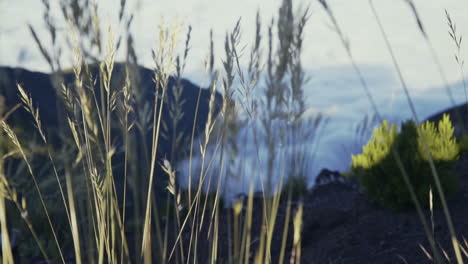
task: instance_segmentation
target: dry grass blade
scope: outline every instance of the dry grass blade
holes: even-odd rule
[[[403,263],[408,264],[409,264],[405,258],[398,254],[397,255],[398,257]]]
[[[332,21],[334,28],[340,38],[342,44],[345,49],[350,60],[363,88],[379,121],[383,123],[383,119],[378,109],[374,99],[370,92],[366,81],[356,64],[350,49],[349,43],[346,39],[331,9],[325,0],[319,0],[319,1]],[[395,158],[397,165],[401,172],[406,185],[410,192],[411,198],[415,205],[420,219],[423,225],[423,227],[428,238],[432,249],[435,255],[436,260],[441,261],[441,258],[437,250],[435,243],[430,234],[429,228],[420,204],[416,197],[413,187],[409,181],[409,179],[400,157],[396,150],[392,150],[392,154]],[[418,120],[411,100],[399,67],[394,56],[392,56],[392,59],[403,87],[415,120]],[[388,51],[393,55],[392,50],[381,24],[379,18],[373,5],[373,1],[369,0],[369,3],[380,30],[386,42]]]
[[[307,179],[316,146],[308,148],[310,142],[317,143],[322,128],[328,120],[319,115],[306,116],[307,102],[305,89],[308,78],[302,59],[306,27],[310,14],[308,8],[295,10],[292,0],[282,0],[276,16],[267,27],[267,39],[263,42],[260,10],[256,16],[254,40],[247,55],[247,62],[242,61],[247,45],[243,46],[240,18],[226,35],[224,41],[225,56],[221,61],[221,71],[217,70],[218,59],[215,55],[214,33],[210,30],[209,51],[205,64],[209,77],[208,91],[198,91],[195,107],[186,96],[183,77],[189,52],[192,28],[188,26],[183,52],[176,56],[180,26],[161,23],[156,32],[158,41],[152,52],[154,63],[153,76],[140,75],[135,41],[130,31],[134,15],[127,12],[130,2],[120,0],[115,7],[119,27],[123,27],[127,34],[114,37],[112,29],[102,27],[97,1],[88,0],[59,0],[60,14],[69,24],[67,40],[74,57],[72,75],[59,77],[61,54],[59,27],[54,22],[51,2],[42,0],[45,11],[43,18],[49,34],[45,42],[41,39],[35,26],[29,24],[29,30],[42,56],[54,72],[53,85],[67,111],[61,116],[69,130],[63,147],[72,152],[72,165],[55,168],[55,161],[67,163],[70,159],[48,155],[56,177],[64,171],[66,181],[65,192],[59,184],[71,233],[66,243],[60,244],[49,216],[36,178],[31,157],[6,121],[19,105],[5,114],[0,108],[1,133],[15,149],[0,154],[0,223],[2,231],[8,230],[5,202],[11,199],[21,213],[47,262],[51,249],[42,247],[43,233],[37,234],[31,224],[25,200],[19,199],[3,170],[4,159],[22,157],[33,180],[62,260],[64,253],[74,252],[76,263],[196,263],[204,257],[211,262],[248,263],[301,262],[302,251],[304,204],[291,202],[301,190],[307,191]],[[455,261],[449,253],[435,243],[433,185],[429,191],[431,227],[424,216],[399,154],[393,149],[393,155],[414,203],[430,245],[429,250],[419,245],[429,260],[440,263],[445,259]],[[365,138],[366,128],[383,119],[362,72],[353,56],[349,41],[342,30],[327,0],[317,0],[330,19],[375,114],[375,120],[366,119],[356,128],[357,140]],[[247,200],[236,200],[231,209],[223,208],[223,197],[231,186],[229,180],[241,180],[251,178]],[[430,39],[430,33],[424,25],[413,0],[404,0],[411,10],[418,29],[425,40],[450,96],[451,92]],[[48,127],[41,123],[37,102],[18,84],[19,97],[33,118],[43,142],[47,143]],[[468,256],[468,242],[456,238],[432,160],[431,167],[437,183],[436,189],[441,196],[458,264],[462,262],[461,256]],[[455,60],[459,66],[467,103],[468,102],[461,51],[462,39],[450,14],[446,11],[449,34],[456,47]],[[418,118],[399,65],[371,0],[370,5],[391,56],[414,118]],[[189,145],[188,191],[182,190],[178,183],[178,162],[185,157],[177,151]],[[2,232],[2,263],[12,262],[11,234]],[[153,77],[155,100],[149,103],[142,84]],[[122,66],[113,61],[126,48],[125,80],[118,79]],[[254,175],[245,176],[250,156],[253,151]],[[282,227],[280,251],[276,252],[278,223],[285,223]],[[193,114],[193,126],[190,132],[181,121]],[[134,251],[130,255],[126,237],[130,233],[134,238]],[[263,195],[260,199],[254,196],[254,184],[259,182]],[[170,147],[170,156],[160,161],[161,148],[166,152],[166,142]],[[88,195],[82,200],[79,194],[83,180]],[[127,201],[127,180],[133,197]],[[222,109],[217,104],[219,98],[218,89],[222,95]],[[192,171],[192,162],[198,161],[200,167]],[[254,151],[242,147],[253,142]],[[251,230],[261,220],[261,230]],[[184,113],[184,108],[195,109],[194,113]],[[158,174],[161,166],[165,180]],[[135,210],[127,216],[128,207]],[[406,259],[398,255],[402,262],[407,263]],[[200,105],[207,99],[208,105]]]
[[[426,256],[430,261],[434,261],[433,257],[431,255],[426,249],[423,245],[419,244],[419,246]]]
[[[77,263],[77,264],[81,264],[82,262],[82,258],[80,241],[80,237],[78,227],[77,212],[75,204],[75,201],[73,193],[72,181],[71,177],[69,173],[66,173],[66,180],[68,196],[68,199],[70,207],[70,212],[71,224],[72,234],[75,252],[75,259]]]
[[[288,195],[287,206],[286,210],[285,221],[284,225],[283,234],[281,246],[281,252],[278,261],[278,263],[283,263],[285,257],[286,249],[287,238],[288,238],[289,225],[291,210],[291,194],[289,193]]]
[[[21,107],[21,104],[18,104],[16,105],[2,116],[1,115],[0,122],[1,123],[6,122],[6,121],[10,115],[14,113],[17,109]]]
[[[35,108],[34,107],[32,98],[27,94],[21,85],[17,84],[17,88],[20,92],[20,96],[26,110],[32,115],[34,122],[44,144],[48,144],[42,125],[39,113],[39,109]],[[68,222],[71,228],[73,227],[69,208],[68,207],[61,181],[60,181],[55,162],[53,158],[49,148],[47,146],[47,152],[50,163],[51,162],[55,178],[59,188],[62,200],[65,210],[67,217]],[[77,235],[77,233],[74,233],[72,229],[72,235]]]
[[[24,150],[21,145],[16,135],[9,125],[5,122],[3,120],[0,124],[3,130],[11,140],[21,155],[27,166],[29,173],[33,180],[35,188],[38,194],[43,210],[47,217],[48,223],[51,230],[58,250],[61,258],[63,262],[65,262],[61,248],[57,238],[56,232],[54,228],[47,208],[43,199],[43,196],[36,179],[33,170]]]
[[[41,121],[39,115],[39,109],[34,108],[32,99],[25,91],[21,85],[17,84],[17,88],[20,93],[21,99],[23,103],[25,108],[32,116],[34,120],[41,137],[45,144],[47,141],[44,133],[42,128]]]
[[[464,246],[461,242],[460,247],[460,248],[466,258],[468,258],[468,243],[467,241],[463,236]]]
[[[417,10],[413,1],[414,0],[405,0],[405,1],[409,6],[411,10],[412,11],[417,23],[418,27],[420,31],[426,39],[428,38],[427,34],[424,28],[421,20]]]
[[[19,201],[17,192],[10,184],[4,173],[4,161],[12,155],[11,153],[3,153],[1,148],[0,151],[0,222],[2,233],[1,231],[2,254],[2,263],[14,263],[12,248],[12,243],[14,243],[16,239],[16,235],[14,230],[11,239],[8,231],[8,227],[5,203],[6,199],[13,202],[18,210],[21,214],[29,229],[42,254],[47,261],[49,259],[42,244],[36,234],[32,225],[27,216],[28,216],[26,209],[26,203],[24,197]],[[4,109],[0,109],[0,123],[4,123],[8,116],[21,106],[19,104],[5,114],[2,113]],[[0,131],[0,140],[4,137],[3,131]]]
[[[467,103],[467,110],[468,108],[468,94],[464,70],[464,59],[463,59],[461,54],[462,36],[458,34],[457,29],[456,31],[456,26],[447,10],[445,10],[446,17],[449,30],[448,32],[455,45],[456,49],[456,53],[454,55],[455,60],[459,67],[460,75],[460,79],[462,80],[465,97],[465,103]],[[468,128],[464,127],[465,125],[462,121],[462,125],[465,131],[465,133]]]
[[[169,76],[170,76],[174,69],[174,51],[178,38],[178,29],[176,25],[172,30],[163,23],[159,24],[159,36],[157,50],[153,50],[153,60],[155,64],[154,80],[155,84],[155,100],[153,112],[153,126],[151,161],[149,176],[149,186],[145,212],[144,226],[142,244],[142,250],[141,254],[144,258],[145,263],[148,263],[152,261],[151,250],[151,241],[150,237],[151,227],[151,216],[152,190],[154,179],[154,171],[156,164],[156,155],[159,145],[158,143],[162,125],[163,103],[165,99]]]
[[[2,152],[0,148],[0,216],[1,238],[2,252],[2,263],[9,264],[14,263],[12,247],[12,243],[9,242],[15,240],[10,238],[8,228],[6,212],[6,208],[5,199],[12,199],[14,195],[13,195],[8,182],[4,174],[3,167],[4,157]],[[0,139],[4,134],[0,132]],[[0,110],[0,116],[3,117],[3,114]]]
[[[50,66],[52,71],[55,71],[55,69],[52,58],[51,56],[42,43],[39,38],[37,34],[32,25],[28,25],[29,27],[29,29],[42,55]]]
[[[455,234],[456,234],[449,211],[444,193],[441,186],[440,179],[435,167],[432,156],[429,160],[429,164],[435,181],[438,194],[441,200],[444,213],[451,237],[453,246],[458,264],[463,262],[459,246],[459,242]],[[412,10],[414,15],[417,20],[418,26],[425,39],[426,43],[430,49],[432,57],[442,78],[449,96],[453,105],[455,105],[455,101],[452,94],[446,77],[434,48],[428,36],[424,30],[416,8],[412,0],[406,0]],[[379,21],[379,26],[384,37],[388,48],[391,54],[395,66],[398,72],[398,75],[404,89],[414,118],[417,123],[419,120],[412,102],[409,96],[408,89],[404,81],[398,64],[387,37],[380,22]],[[422,135],[425,154],[429,152],[427,139]],[[379,19],[374,8],[372,8],[377,20]],[[421,134],[420,130],[418,127],[418,134]]]
[[[303,205],[304,204],[300,203],[297,210],[295,215],[293,224],[294,224],[293,248],[291,253],[290,262],[291,264],[296,263],[300,263],[301,257],[301,241],[302,225]]]

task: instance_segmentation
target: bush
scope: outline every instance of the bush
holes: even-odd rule
[[[374,131],[374,135],[363,149],[363,153],[352,157],[352,169],[364,191],[368,194],[369,198],[386,207],[397,209],[406,209],[413,206],[410,193],[405,183],[401,172],[392,153],[392,148],[398,152],[404,167],[408,174],[409,180],[413,187],[418,200],[423,205],[429,205],[429,188],[435,189],[435,182],[429,164],[428,157],[424,149],[422,138],[418,134],[417,125],[412,121],[408,121],[403,124],[399,135],[394,124],[389,128],[387,122],[383,121],[382,125]],[[421,133],[426,139],[430,153],[434,161],[443,190],[447,196],[457,191],[458,186],[456,176],[453,171],[455,163],[458,158],[459,148],[453,137],[453,126],[446,115],[439,123],[437,129],[433,123],[427,122],[420,126]],[[437,195],[433,202],[440,203]]]
[[[459,145],[460,153],[468,154],[468,133],[464,133],[466,134],[461,135],[458,140]]]
[[[456,141],[453,137],[454,128],[451,123],[448,115],[444,115],[441,121],[439,121],[437,130],[434,123],[428,121],[421,125],[421,132],[426,140],[430,152],[434,160],[443,160],[448,161],[457,159],[459,149]],[[418,137],[418,142],[419,152],[425,160],[428,160],[429,158],[424,148],[422,137]]]

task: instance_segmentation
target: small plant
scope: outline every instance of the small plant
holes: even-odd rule
[[[468,133],[464,133],[466,134],[461,135],[458,140],[459,147],[460,153],[461,154],[463,153],[468,154]]]
[[[399,135],[394,124],[389,128],[385,120],[379,128],[374,130],[374,135],[363,149],[363,153],[352,157],[352,170],[356,174],[358,181],[370,198],[384,206],[396,209],[406,209],[412,206],[412,199],[392,153],[392,148],[399,154],[404,167],[407,170],[410,182],[414,187],[417,198],[421,204],[428,206],[427,198],[431,187],[436,185],[429,164],[429,157],[423,144],[423,138],[427,143],[428,149],[436,167],[444,192],[448,195],[453,194],[457,189],[458,185],[453,169],[459,153],[458,146],[453,138],[453,127],[447,115],[439,123],[437,129],[433,123],[427,122],[419,126],[422,136],[418,134],[418,129],[414,121],[408,121],[403,124]]]
[[[361,167],[367,169],[378,163],[387,156],[394,141],[398,133],[396,125],[392,125],[389,129],[388,125],[388,121],[384,120],[379,128],[374,129],[374,134],[370,141],[363,148],[363,154],[356,156],[352,154],[352,167]]]
[[[437,130],[434,123],[428,121],[421,125],[421,131],[428,145],[429,151],[435,160],[448,160],[446,161],[454,160],[458,157],[459,149],[456,141],[453,137],[454,129],[448,115],[444,113],[442,120],[438,124]],[[429,158],[424,148],[422,137],[418,137],[418,142],[419,152],[421,153],[425,160],[428,160]]]

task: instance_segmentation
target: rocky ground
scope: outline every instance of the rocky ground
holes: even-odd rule
[[[420,248],[420,244],[429,249],[429,245],[420,220],[415,211],[405,212],[395,212],[370,203],[366,197],[358,192],[346,189],[338,184],[320,187],[305,200],[305,206],[309,209],[305,210],[303,236],[303,263],[432,263]],[[448,205],[456,232],[459,236],[459,239],[468,238],[468,211],[466,207],[468,203],[468,155],[463,155],[458,164],[457,171],[462,180],[463,188],[458,194],[448,201]],[[435,238],[442,248],[446,249],[453,261],[453,251],[448,229],[442,209],[434,209],[434,234]],[[424,210],[425,215],[430,223],[430,210]],[[317,197],[325,201],[320,203],[312,203]]]
[[[340,181],[333,181],[321,184],[311,190],[303,199],[303,207],[302,251],[301,263],[330,263],[334,264],[341,263],[351,264],[372,263],[433,263],[423,251],[420,245],[429,250],[429,244],[419,217],[415,211],[397,212],[383,208],[370,202],[364,194],[360,193],[354,185]],[[468,155],[464,154],[460,158],[455,171],[460,177],[462,188],[460,192],[448,201],[448,205],[456,232],[465,249],[468,248]],[[446,263],[455,263],[453,250],[448,229],[442,209],[437,207],[434,211],[434,236],[440,248],[445,249],[451,261]],[[232,226],[232,209],[225,209],[220,213],[219,252],[219,263],[229,263],[226,257],[228,253],[227,248],[232,239],[228,232],[229,220]],[[275,231],[275,235],[272,242],[272,263],[278,263],[287,205],[288,201],[284,200],[280,203]],[[263,203],[262,197],[254,198],[254,212],[252,222],[252,237],[251,248],[254,253],[259,244],[258,236],[263,222],[261,210]],[[208,263],[212,243],[206,239],[211,220],[207,217],[200,233],[201,237],[197,252],[199,263]],[[292,244],[292,222],[289,226],[289,238],[286,246],[287,251],[284,263],[289,263],[290,251]],[[190,237],[189,227],[182,236],[185,246],[189,245]],[[430,211],[425,208],[424,213],[430,225]],[[292,207],[297,208],[298,201],[292,201]],[[179,263],[180,259],[173,259],[173,263]],[[40,260],[33,263],[42,263]]]
[[[372,203],[354,187],[345,183],[335,181],[315,188],[303,199],[304,209],[302,239],[302,263],[432,263],[422,250],[420,244],[429,250],[430,248],[419,217],[415,211],[397,212],[384,208]],[[456,232],[463,243],[468,239],[468,167],[468,155],[464,155],[460,158],[457,168],[463,186],[462,190],[448,201],[448,205]],[[438,208],[434,210],[434,236],[440,247],[446,250],[452,261],[454,256],[448,229],[442,209]],[[274,238],[272,254],[273,264],[278,259],[281,242],[281,237],[287,204],[284,200],[280,206],[276,231],[278,235]],[[259,197],[254,212],[253,223],[254,237],[252,247],[256,247],[256,236],[261,228],[262,219],[260,210],[262,203]],[[221,232],[220,241],[228,241],[227,232]],[[427,208],[424,213],[430,225],[430,212]],[[220,218],[226,220],[227,212]],[[289,240],[287,248],[292,248]],[[207,256],[199,256],[201,260]],[[294,207],[298,202],[293,202]]]

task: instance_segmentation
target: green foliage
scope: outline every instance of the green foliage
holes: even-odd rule
[[[458,140],[459,150],[460,148],[460,153],[463,153],[468,154],[468,133],[464,133],[466,134],[461,135]]]
[[[341,173],[341,174],[345,179],[352,180],[356,180],[356,178],[355,174],[354,174],[352,169],[348,169],[350,170],[347,170]]]
[[[385,119],[380,127],[374,129],[374,134],[373,136],[366,146],[363,147],[363,154],[358,156],[352,155],[352,167],[357,167],[370,168],[374,164],[379,162],[389,154],[390,148],[394,141],[397,135],[397,129],[396,125],[392,125],[389,129],[388,127],[388,123]]]
[[[422,134],[426,140],[429,150],[434,160],[448,160],[446,161],[454,160],[458,157],[459,149],[456,141],[453,137],[454,128],[451,123],[448,115],[444,114],[443,119],[439,122],[437,130],[434,123],[427,121],[420,126]],[[428,154],[424,149],[423,141],[423,137],[418,137],[419,152],[421,153],[425,160],[429,160]]]
[[[404,167],[408,174],[409,180],[413,187],[417,198],[422,205],[429,205],[429,190],[436,185],[429,164],[427,154],[424,150],[423,139],[419,136],[416,124],[412,121],[408,121],[403,124],[399,135],[394,125],[389,129],[385,120],[380,127],[374,130],[374,134],[370,141],[363,149],[363,153],[352,157],[352,170],[357,177],[358,181],[370,198],[384,206],[396,209],[406,209],[413,206],[409,190],[406,185],[401,172],[392,153],[392,149],[396,150],[399,154]],[[442,187],[446,195],[453,194],[458,188],[457,179],[453,169],[458,156],[458,146],[453,138],[453,126],[445,116],[439,123],[437,129],[433,124],[428,122],[420,126],[421,133],[425,138],[431,155],[434,161]],[[439,203],[437,195],[434,202]]]

